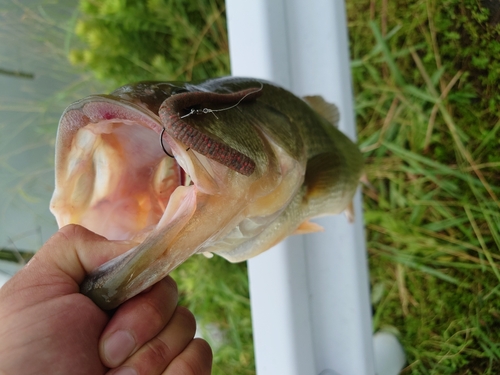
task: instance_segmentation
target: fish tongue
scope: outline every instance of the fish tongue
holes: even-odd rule
[[[197,203],[195,186],[184,187],[180,186],[173,192],[168,206],[158,225],[146,238],[142,243],[123,254],[107,262],[95,270],[85,279],[80,288],[81,292],[93,300],[100,308],[107,310],[115,308],[122,303],[163,278],[174,268],[193,254],[188,252],[169,253],[169,249],[179,233],[195,213]],[[154,261],[161,259],[161,265]]]

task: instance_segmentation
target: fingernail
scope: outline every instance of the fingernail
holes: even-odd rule
[[[104,355],[107,360],[109,365],[113,367],[120,365],[131,353],[135,347],[135,341],[132,335],[129,331],[119,330],[112,334],[109,338],[105,340],[103,347]]]
[[[137,375],[137,371],[132,368],[128,367],[123,367],[117,370],[117,371],[112,374],[114,375]]]

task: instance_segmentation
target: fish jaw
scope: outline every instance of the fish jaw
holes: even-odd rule
[[[163,135],[163,140],[174,158],[166,156],[158,140],[163,128],[157,116],[146,108],[118,99],[105,96],[92,96],[69,107],[61,117],[56,148],[56,186],[50,207],[60,227],[69,224],[79,224],[111,240],[130,240],[138,245],[93,271],[81,286],[81,290],[103,309],[112,309],[158,281],[195,253],[204,252],[225,238],[237,226],[249,216],[262,215],[261,230],[265,227],[266,219],[279,214],[300,186],[305,170],[305,162],[299,162],[262,137],[267,163],[250,176],[243,175],[192,150],[168,134]],[[193,183],[184,185],[183,175],[189,177]]]
[[[188,252],[171,250],[164,254],[171,244],[176,242],[176,238],[193,215],[197,207],[197,196],[195,186],[181,187],[175,190],[171,198],[174,203],[170,204],[165,214],[158,225],[142,242],[125,253],[109,261],[89,274],[80,287],[81,292],[89,297],[103,310],[108,310],[114,308],[164,277],[172,270],[193,254]],[[157,267],[158,260],[162,260],[161,267]]]

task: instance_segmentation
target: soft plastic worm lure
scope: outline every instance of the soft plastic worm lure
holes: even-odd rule
[[[201,132],[184,120],[194,114],[198,115],[224,111],[237,107],[240,103],[248,101],[254,100],[262,94],[262,86],[259,88],[251,88],[227,94],[214,93],[210,92],[189,92],[173,95],[166,99],[159,108],[159,115],[164,127],[160,135],[160,141],[163,151],[169,156],[174,157],[166,149],[163,142],[163,136],[165,131],[178,140],[199,153],[220,163],[237,172],[248,176],[252,174],[255,169],[255,163],[252,159],[229,146],[220,142],[206,134]],[[208,102],[217,105],[232,104],[227,108],[214,109],[207,108],[199,109],[192,108]],[[185,111],[190,108],[189,112],[181,116],[180,113]]]

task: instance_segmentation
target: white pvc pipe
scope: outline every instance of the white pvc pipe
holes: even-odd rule
[[[249,272],[256,365],[258,375],[278,374],[297,375],[337,374],[342,375],[374,375],[374,370],[368,277],[360,195],[355,198],[356,222],[350,225],[344,216],[324,218],[318,221],[325,229],[324,233],[292,237],[265,253],[249,261]],[[339,0],[226,0],[232,75],[269,79],[300,96],[318,94],[339,107],[341,115],[340,128],[354,140],[355,134],[352,89],[350,79],[347,32],[344,2]]]

